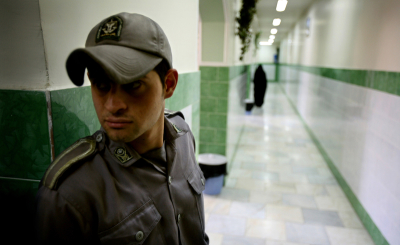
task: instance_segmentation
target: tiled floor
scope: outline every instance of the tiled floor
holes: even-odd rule
[[[240,116],[239,120],[243,120],[244,126],[236,152],[230,165],[230,170],[221,194],[214,196],[205,195],[206,230],[212,245],[240,245],[244,244],[267,245],[303,245],[307,244],[348,245],[370,245],[374,244],[315,146],[281,90],[278,84],[269,84],[266,100],[262,108],[254,108],[251,115]]]

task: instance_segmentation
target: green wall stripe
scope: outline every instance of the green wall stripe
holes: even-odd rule
[[[400,96],[400,72],[381,71],[371,70],[340,69],[335,68],[319,67],[298,65],[284,64],[280,64],[280,66],[288,66],[296,69],[302,71],[308,72],[317,75],[341,81],[347,83],[376,90],[399,96]]]
[[[371,218],[367,212],[349,186],[326,152],[321,144],[313,132],[307,124],[297,109],[293,102],[286,93],[286,92],[280,85],[279,87],[283,93],[284,93],[292,108],[300,119],[304,127],[308,133],[313,142],[316,146],[325,161],[350,202],[357,214],[367,230],[374,241],[376,245],[389,245],[389,244]]]

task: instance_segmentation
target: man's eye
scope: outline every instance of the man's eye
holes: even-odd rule
[[[109,91],[110,89],[110,84],[106,82],[97,82],[96,85],[97,89],[101,91]]]
[[[139,81],[135,81],[137,82],[133,82],[128,84],[123,85],[124,90],[128,91],[135,90],[139,88],[140,88],[141,84],[141,82]]]

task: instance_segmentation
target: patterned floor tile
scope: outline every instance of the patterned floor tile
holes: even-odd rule
[[[282,194],[274,192],[259,191],[255,191],[253,189],[250,193],[250,197],[249,201],[253,203],[272,204],[282,204]]]
[[[317,205],[315,201],[313,196],[304,195],[296,194],[283,194],[282,196],[282,200],[284,205],[296,206],[306,208],[317,208]]]
[[[265,205],[263,204],[255,203],[241,202],[237,202],[235,201],[231,203],[229,215],[233,216],[249,218],[258,219],[264,219],[265,217]]]
[[[374,245],[374,243],[368,233],[363,229],[353,229],[334,227],[326,227],[327,234],[328,234],[331,245],[341,245],[345,244],[360,245]]]
[[[319,195],[324,196],[328,194],[326,190],[323,185],[307,184],[296,184],[297,195],[298,194],[308,195],[312,195],[316,196]]]
[[[291,242],[304,243],[308,244],[329,245],[330,245],[330,243],[327,235],[323,226],[316,225],[302,224],[298,224],[286,222],[286,228],[287,240]]]
[[[277,240],[286,240],[286,235],[285,224],[284,222],[276,221],[262,220],[252,219],[248,219],[247,221],[246,232],[246,236],[253,237],[261,238],[265,238]]]
[[[222,245],[265,245],[265,241],[266,240],[262,239],[247,237],[233,236],[225,235],[222,242]],[[213,245],[211,242],[210,245]]]
[[[209,238],[209,244],[214,245],[221,245],[224,243],[222,243],[224,236],[222,234],[214,233],[207,233],[207,234]]]
[[[304,222],[308,224],[318,224],[328,226],[332,226],[343,227],[343,224],[338,212],[334,211],[330,211],[313,209],[308,209],[304,208],[302,209],[304,218]]]
[[[245,234],[246,230],[246,219],[244,218],[234,217],[225,215],[211,214],[210,215],[206,224],[206,232],[215,233],[234,235],[239,235],[243,236]]]
[[[266,207],[266,219],[268,220],[281,221],[286,221],[302,223],[304,222],[302,211],[303,210],[299,207],[294,207],[279,205],[275,205],[267,204]]]

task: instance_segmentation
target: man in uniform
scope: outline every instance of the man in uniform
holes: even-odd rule
[[[75,85],[82,86],[86,67],[90,81],[94,106],[102,128],[91,136],[80,139],[57,157],[48,169],[43,178],[37,195],[36,230],[39,244],[152,244],[157,245],[208,244],[208,238],[205,232],[203,198],[205,179],[195,159],[194,137],[180,112],[174,113],[165,111],[165,100],[173,95],[178,79],[178,73],[172,66],[172,56],[170,46],[166,36],[158,24],[146,17],[138,14],[121,13],[105,19],[90,31],[84,48],[73,51],[67,59],[66,66],[69,77]]]

